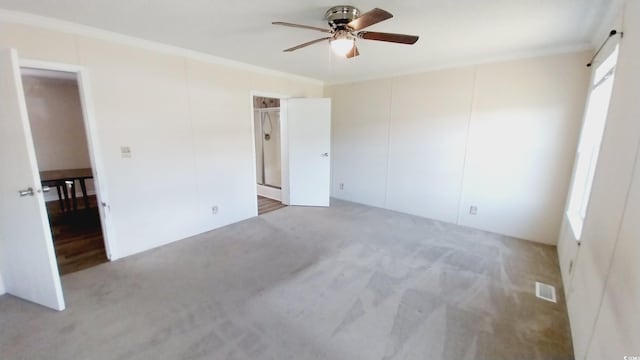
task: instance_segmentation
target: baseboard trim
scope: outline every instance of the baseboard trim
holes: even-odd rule
[[[282,201],[282,193],[281,189],[274,188],[266,186],[261,185],[257,185],[257,194],[264,197],[279,201]]]

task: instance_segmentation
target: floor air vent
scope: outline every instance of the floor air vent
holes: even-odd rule
[[[552,302],[556,303],[556,294],[555,287],[554,287],[550,285],[538,282],[536,282],[536,296],[541,299]]]

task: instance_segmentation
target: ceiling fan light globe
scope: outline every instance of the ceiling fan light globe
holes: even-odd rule
[[[345,57],[353,48],[354,46],[354,39],[343,38],[339,38],[331,41],[331,47],[335,54]]]

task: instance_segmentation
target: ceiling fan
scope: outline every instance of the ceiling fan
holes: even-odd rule
[[[353,6],[344,5],[342,6],[335,6],[326,11],[325,18],[328,21],[329,29],[285,22],[274,22],[271,24],[284,26],[314,30],[330,34],[329,36],[314,40],[283,50],[285,52],[291,52],[324,41],[329,41],[334,52],[339,55],[348,58],[352,58],[359,55],[359,51],[355,43],[356,39],[373,40],[412,45],[418,41],[418,36],[402,34],[362,31],[361,30],[375,24],[393,18],[392,14],[384,10],[377,8],[362,14],[359,9]]]

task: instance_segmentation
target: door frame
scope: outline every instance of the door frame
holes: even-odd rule
[[[251,136],[253,167],[253,176],[252,181],[255,185],[253,188],[255,199],[258,195],[257,190],[258,184],[256,183],[257,175],[257,158],[255,138],[255,123],[254,114],[256,109],[254,106],[254,97],[259,97],[276,98],[280,100],[280,115],[279,119],[280,123],[280,145],[281,149],[280,153],[281,159],[281,190],[280,188],[281,197],[280,201],[287,206],[289,202],[288,199],[289,186],[288,175],[288,145],[286,114],[286,102],[282,101],[291,98],[291,96],[283,94],[260,91],[250,91],[250,100]],[[255,214],[258,215],[257,201],[256,203]]]
[[[19,58],[19,63],[20,69],[24,68],[28,68],[40,70],[58,71],[72,73],[76,74],[76,79],[78,86],[81,106],[83,115],[84,131],[87,141],[90,162],[92,167],[94,184],[102,228],[103,237],[107,258],[112,260],[113,249],[111,245],[113,242],[113,231],[107,214],[109,210],[106,174],[102,161],[102,157],[100,149],[97,124],[94,111],[93,98],[91,94],[88,70],[85,66],[60,63],[23,58]]]

